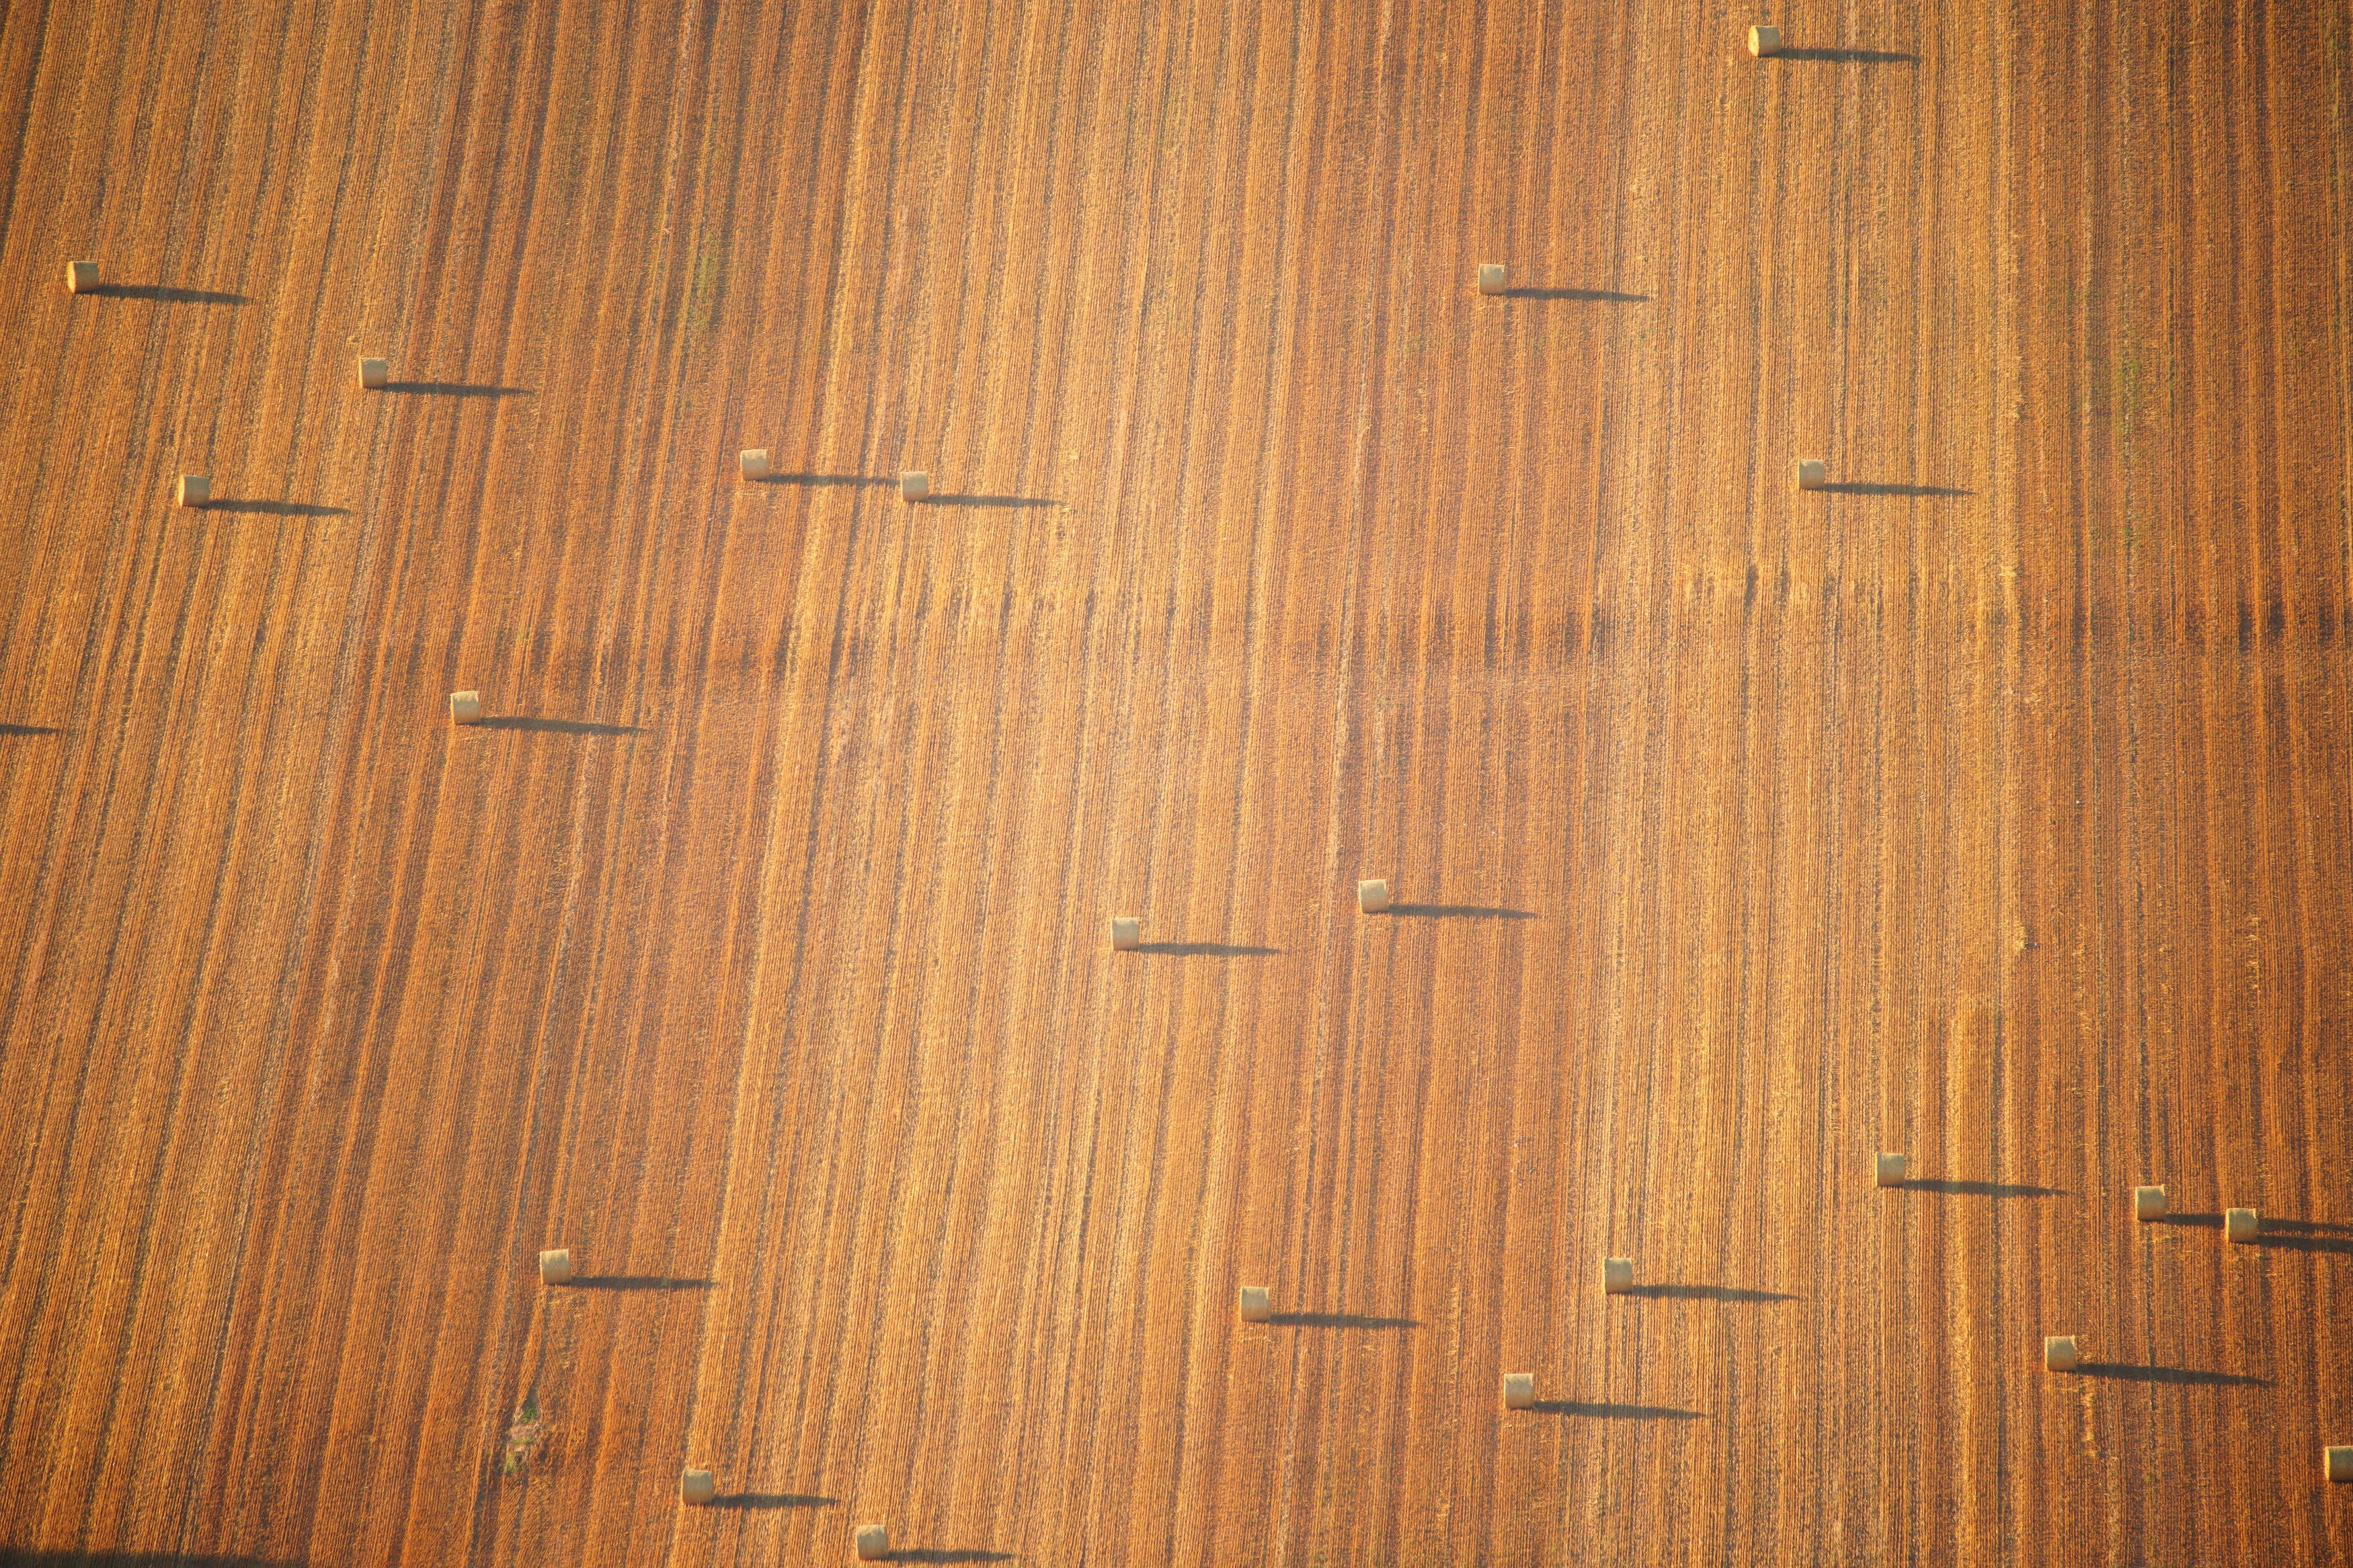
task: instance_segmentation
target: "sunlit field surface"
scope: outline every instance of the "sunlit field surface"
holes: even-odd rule
[[[2353,1560],[2353,1488],[2323,1481],[2323,1446],[2353,1443],[2353,19],[2342,5],[1858,4],[1778,13],[1786,53],[1752,58],[1746,15],[1646,0],[652,5],[630,0],[24,0],[0,16],[0,1562],[45,1568],[704,1568],[852,1563],[852,1527],[882,1522],[902,1562],[1198,1568],[1605,1564],[2326,1565]],[[683,1468],[714,1472],[716,1507],[681,1505]],[[2045,1372],[2043,1337],[2066,1333],[2087,1365]],[[2166,1222],[2134,1222],[2140,1184],[2169,1187]]]

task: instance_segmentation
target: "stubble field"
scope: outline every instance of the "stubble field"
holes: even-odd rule
[[[702,5],[147,0],[0,16],[0,1560],[730,1566],[849,1560],[852,1524],[886,1521],[904,1561],[1111,1564],[2295,1563],[2353,1559],[2353,1488],[2321,1480],[2321,1446],[2353,1442],[2353,19],[2329,5],[1846,5],[1764,17],[1651,3]],[[684,1466],[713,1468],[723,1507],[680,1507]],[[2137,1184],[2169,1184],[2176,1221],[2134,1224]],[[589,1278],[551,1291],[533,1258],[561,1245]],[[2042,1338],[2066,1332],[2094,1364],[2047,1374]],[[66,259],[98,258],[111,289],[69,297]],[[1238,1323],[1237,1288],[1264,1283],[1278,1321]],[[1907,1151],[1915,1183],[1874,1189],[1877,1150]],[[2226,1205],[2263,1212],[2256,1246],[2223,1241]],[[215,507],[170,505],[181,472],[212,476]],[[1745,27],[1768,18],[1792,52],[1751,60]],[[1605,1297],[1602,1258],[1631,1256],[1641,1289]],[[735,452],[764,446],[783,478],[739,483]],[[449,725],[456,689],[480,689],[492,722]],[[1514,1371],[1536,1374],[1536,1410],[1499,1408]],[[1357,913],[1372,876],[1406,907]]]

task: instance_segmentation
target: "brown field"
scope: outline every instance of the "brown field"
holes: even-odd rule
[[[852,1524],[886,1521],[905,1561],[1121,1564],[2328,1564],[2353,1561],[2353,1487],[2323,1483],[2320,1449],[2353,1435],[2353,19],[2341,3],[1802,5],[1778,16],[1795,54],[1750,60],[1742,14],[1642,0],[693,3],[564,0],[22,0],[0,13],[0,321],[11,349],[0,418],[0,1561],[682,1566],[849,1562]],[[2133,1224],[2137,1183],[2169,1183],[2179,1223]],[[684,1465],[715,1468],[724,1508],[679,1506]],[[533,1258],[562,1244],[592,1279],[547,1290]],[[2046,1374],[2042,1336],[2073,1332],[2094,1365]],[[1388,875],[1408,910],[1360,916],[1354,882]],[[1241,1283],[1271,1284],[1285,1321],[1237,1323]],[[115,292],[69,297],[69,257],[100,258]],[[1874,1190],[1876,1149],[1908,1151],[1915,1184]],[[2265,1213],[2258,1246],[2224,1244],[2226,1205]],[[736,449],[765,446],[786,478],[739,484]],[[1525,1369],[1543,1405],[1505,1416],[1499,1377]],[[494,724],[451,728],[455,688],[480,688]],[[169,505],[180,472],[213,476],[213,510]],[[1599,1261],[1622,1253],[1645,1291],[1605,1298]],[[899,469],[929,469],[943,504],[902,505]],[[1112,953],[1107,917],[1134,912],[1148,951]],[[1795,492],[1796,456],[1825,457],[1833,489]],[[358,354],[389,357],[395,388],[360,392]],[[1479,297],[1482,260],[1529,291]]]

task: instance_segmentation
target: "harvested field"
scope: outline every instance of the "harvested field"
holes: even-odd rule
[[[852,1526],[885,1521],[902,1561],[1116,1564],[2332,1563],[2353,1560],[2353,1488],[2321,1480],[2322,1445],[2353,1442],[2353,20],[2342,5],[1860,4],[1780,15],[1788,53],[1750,59],[1744,17],[1658,3],[633,5],[106,0],[0,12],[0,317],[14,360],[0,406],[0,1563],[723,1565],[849,1561]],[[2078,1335],[2086,1370],[2043,1372],[2044,1335]],[[685,1467],[715,1470],[719,1507],[681,1508]],[[2132,1187],[2158,1181],[2179,1213],[2134,1224]],[[1240,1285],[1271,1288],[1275,1321],[1237,1322]],[[2224,1242],[2226,1206],[2263,1212],[2255,1246]],[[543,1247],[573,1248],[582,1278],[543,1287]],[[95,258],[108,287],[69,296],[65,262]],[[1872,1186],[1879,1150],[1909,1153],[1908,1185]],[[212,478],[210,509],[171,506],[181,473]],[[1603,1295],[1603,1258],[1633,1258],[1636,1292]],[[1527,1371],[1537,1407],[1503,1411],[1502,1375]]]

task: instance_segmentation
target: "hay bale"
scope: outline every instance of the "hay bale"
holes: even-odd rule
[[[482,719],[482,710],[479,691],[460,691],[452,693],[449,700],[451,718],[453,724],[465,725],[478,724]]]
[[[682,1502],[689,1505],[699,1505],[710,1503],[715,1494],[715,1479],[713,1472],[708,1470],[689,1469],[682,1471],[681,1491]]]
[[[930,485],[927,472],[907,471],[900,475],[900,485],[903,500],[910,503],[924,501],[930,496]]]
[[[1360,910],[1366,913],[1388,911],[1391,904],[1389,886],[1386,879],[1360,881],[1359,889]]]
[[[357,360],[359,382],[363,389],[383,389],[388,384],[388,362],[383,359],[363,357]]]
[[[2225,1228],[2227,1239],[2232,1243],[2251,1244],[2256,1241],[2260,1232],[2259,1212],[2252,1208],[2231,1208],[2226,1211]]]
[[[1826,486],[1826,463],[1820,459],[1799,459],[1797,464],[1797,484],[1801,490],[1817,490]]]
[[[539,1255],[539,1267],[544,1283],[554,1287],[569,1283],[574,1277],[575,1268],[572,1256],[568,1249],[543,1250]]]
[[[2075,1339],[2072,1336],[2053,1336],[2045,1339],[2045,1364],[2048,1371],[2063,1373],[2076,1371],[2080,1363],[2079,1352]]]
[[[1620,1294],[1630,1292],[1634,1283],[1633,1268],[1630,1258],[1605,1258],[1604,1267],[1605,1294]]]
[[[210,481],[208,476],[195,475],[182,475],[178,482],[176,500],[179,506],[185,508],[202,508],[208,503],[210,497]]]
[[[1140,919],[1136,917],[1113,917],[1112,921],[1112,943],[1114,949],[1121,951],[1133,950],[1140,946]]]
[[[1881,1152],[1874,1156],[1874,1185],[1881,1187],[1899,1186],[1905,1182],[1908,1156],[1900,1152]]]
[[[1476,270],[1479,291],[1483,295],[1500,295],[1507,289],[1507,268],[1502,264],[1481,264]]]
[[[1503,1380],[1504,1405],[1506,1410],[1526,1409],[1532,1407],[1535,1402],[1534,1378],[1532,1373],[1505,1373]]]
[[[1240,1314],[1244,1322],[1264,1322],[1270,1321],[1273,1312],[1270,1288],[1244,1286],[1240,1289]]]
[[[855,1550],[859,1559],[868,1561],[881,1560],[888,1557],[890,1551],[888,1533],[885,1526],[878,1523],[855,1526],[854,1536]]]
[[[2141,1222],[2149,1222],[2164,1217],[2168,1210],[2168,1190],[2163,1185],[2149,1186],[2136,1186],[2134,1196],[2136,1219]]]
[[[94,291],[100,286],[100,277],[99,264],[93,261],[69,261],[67,269],[67,287],[70,295]]]
[[[1751,26],[1748,31],[1748,47],[1752,56],[1762,58],[1778,54],[1782,46],[1780,31],[1777,26],[1760,25]]]
[[[744,449],[740,452],[739,461],[742,479],[748,481],[765,480],[771,477],[770,455],[768,449]]]

